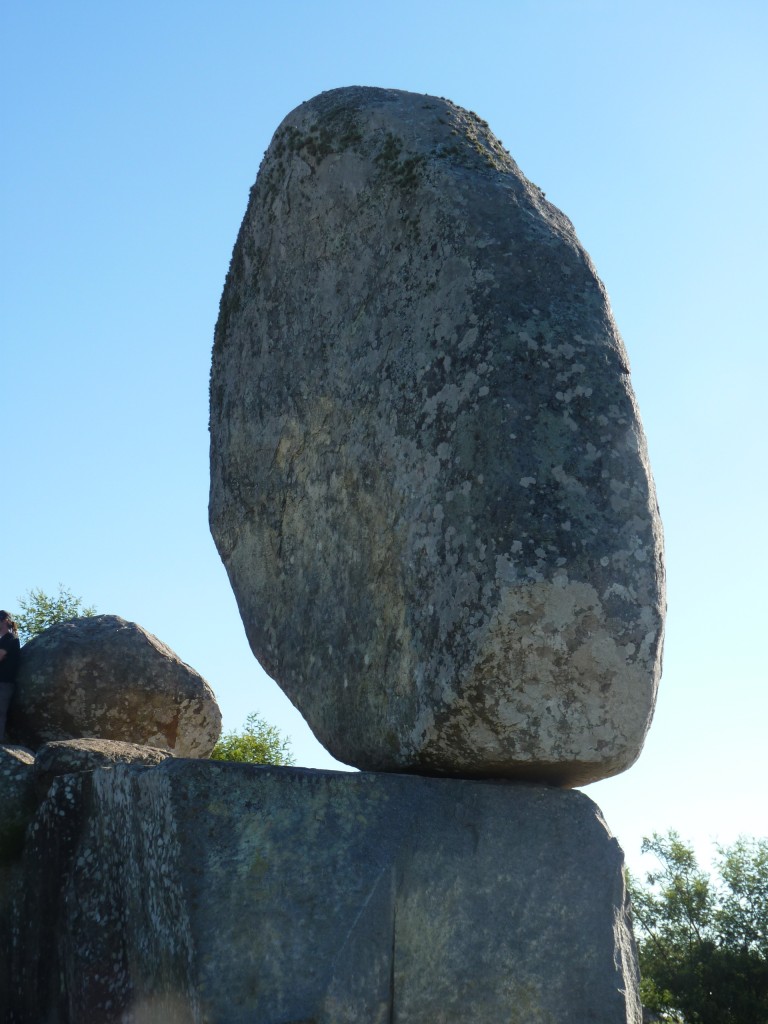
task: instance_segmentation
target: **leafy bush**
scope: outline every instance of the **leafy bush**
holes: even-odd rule
[[[741,838],[730,847],[718,847],[717,876],[714,880],[699,867],[692,847],[681,840],[674,830],[643,841],[642,850],[655,854],[659,867],[647,873],[644,884],[629,878],[641,972],[641,996],[644,1005],[670,1024],[762,1024],[768,1020],[768,839]]]
[[[245,763],[279,765],[293,765],[295,761],[290,746],[290,740],[282,735],[276,727],[268,724],[260,715],[253,713],[247,717],[242,733],[225,733],[217,742],[210,759]]]
[[[82,598],[75,596],[61,584],[59,584],[58,595],[50,596],[39,588],[31,588],[24,597],[17,600],[21,611],[13,616],[18,627],[19,639],[23,643],[55,624],[83,616],[91,616],[95,614],[95,607],[83,607]]]

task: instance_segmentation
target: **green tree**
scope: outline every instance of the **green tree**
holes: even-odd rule
[[[253,713],[247,717],[242,733],[225,733],[219,740],[210,756],[215,760],[257,764],[284,765],[293,765],[295,761],[291,749],[290,740],[282,735],[276,727],[269,724],[257,714]]]
[[[713,879],[699,867],[692,847],[681,840],[677,832],[671,831],[666,835],[644,840],[642,850],[655,854],[659,867],[647,873],[644,884],[629,878],[641,970],[641,997],[645,1006],[673,1024],[766,1024],[768,1020],[768,840],[742,838],[729,848],[718,847],[717,877]]]
[[[729,944],[765,955],[768,950],[768,840],[749,839],[742,837],[729,849],[719,849],[719,870],[726,887],[725,894],[718,912],[718,927]]]
[[[95,614],[95,607],[83,606],[82,598],[75,596],[60,583],[57,596],[50,596],[39,588],[31,588],[24,597],[18,599],[20,610],[14,617],[18,627],[20,639],[23,643],[55,624],[83,616],[91,616]]]

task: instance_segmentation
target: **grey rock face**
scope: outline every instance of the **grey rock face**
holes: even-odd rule
[[[110,767],[120,763],[128,763],[155,766],[173,755],[168,750],[119,741],[93,738],[85,739],[54,741],[46,744],[37,751],[34,763],[34,771],[36,788],[41,798],[47,793],[55,777],[75,773],[94,770],[100,767]]]
[[[111,614],[80,618],[53,626],[27,643],[23,649],[8,729],[14,738],[35,750],[49,741],[95,737],[157,747],[188,757],[208,757],[220,734],[221,716],[213,692],[205,680],[158,639],[138,625]]]
[[[582,794],[522,783],[321,772],[170,759],[152,770],[127,766],[57,779],[30,832],[14,915],[11,973],[13,1021],[25,1024],[51,1019],[67,1021],[259,1024],[385,1024],[393,1019],[416,1024],[566,1024],[573,1021],[640,1024],[636,960],[629,922],[620,851],[593,803]]]
[[[239,235],[221,302],[211,377],[211,528],[235,592],[253,651],[335,757],[364,769],[513,776],[577,785],[617,773],[636,760],[651,718],[661,663],[664,599],[661,530],[643,434],[628,376],[628,361],[601,284],[570,223],[521,172],[481,119],[445,100],[390,90],[351,88],[325,93],[294,110],[278,128],[261,167]]]
[[[11,745],[0,745],[0,866],[16,858],[21,852],[25,830],[37,806],[34,788],[34,754],[25,748]]]
[[[4,1023],[10,1019],[11,954],[10,949],[10,938],[11,902],[22,872],[21,861],[26,830],[37,808],[37,801],[34,787],[33,752],[22,747],[8,744],[0,744],[0,1020]]]

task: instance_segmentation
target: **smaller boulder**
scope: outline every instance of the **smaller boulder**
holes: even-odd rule
[[[154,766],[174,755],[167,750],[128,742],[95,738],[54,741],[46,744],[38,750],[34,765],[35,782],[38,795],[43,800],[56,776],[91,771],[103,767],[110,767],[120,763],[127,763]]]
[[[208,757],[221,732],[221,714],[212,690],[207,681],[157,638],[138,625],[111,614],[80,618],[52,626],[31,640],[22,649],[15,696],[8,725],[9,735],[35,750],[52,741],[94,737],[160,748],[184,757]]]
[[[0,864],[12,860],[21,852],[25,831],[37,807],[34,785],[34,753],[20,746],[4,744],[0,746]]]

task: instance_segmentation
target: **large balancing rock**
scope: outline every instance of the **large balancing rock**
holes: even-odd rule
[[[234,1024],[501,1024],[640,1024],[637,969],[618,843],[610,836],[595,805],[584,794],[524,783],[441,779],[385,774],[319,772],[172,759],[150,770],[128,765],[57,779],[29,834],[11,930],[12,1021],[23,1024],[52,1020],[74,1024],[202,1024],[207,1021]]]
[[[293,110],[278,129],[262,164],[234,250],[216,329],[211,382],[211,528],[234,589],[252,649],[336,758],[362,768],[471,776],[500,775],[576,785],[621,772],[637,759],[652,715],[661,663],[664,602],[661,528],[642,429],[629,379],[627,358],[600,281],[568,221],[521,172],[482,120],[446,100],[391,90],[348,87],[323,94]]]

